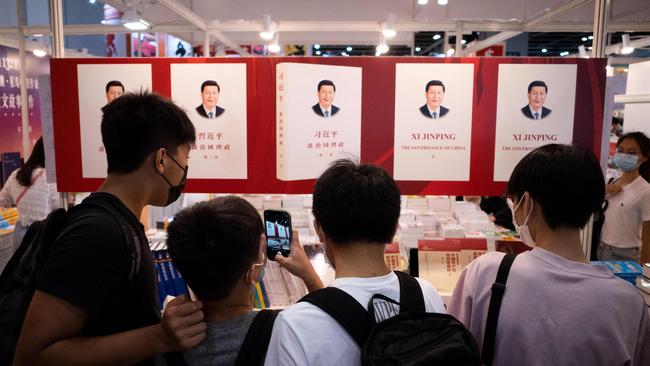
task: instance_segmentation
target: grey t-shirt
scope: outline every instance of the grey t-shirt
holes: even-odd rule
[[[207,323],[207,334],[205,340],[196,347],[183,353],[185,361],[191,366],[216,365],[234,365],[241,347],[248,331],[254,319],[258,312],[253,311],[222,322],[214,323]]]

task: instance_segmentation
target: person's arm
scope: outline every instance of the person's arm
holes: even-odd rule
[[[650,221],[644,221],[642,225],[642,244],[640,252],[640,263],[642,264],[650,262]]]
[[[178,297],[168,304],[161,323],[146,327],[108,336],[88,338],[79,337],[87,318],[86,312],[64,300],[40,291],[36,291],[28,310],[19,340],[14,361],[14,366],[27,365],[118,365],[131,364],[159,354],[175,350],[185,350],[198,345],[205,337],[206,324],[202,322],[201,302],[190,302],[186,297]]]
[[[299,235],[297,230],[292,231],[291,251],[289,257],[286,258],[278,252],[274,259],[278,264],[286,269],[294,275],[302,279],[310,293],[324,287],[323,283],[313,267],[307,256],[303,247],[299,241]]]
[[[5,208],[9,208],[14,206],[14,202],[13,198],[10,194],[9,190],[11,185],[16,183],[15,179],[16,171],[14,171],[9,177],[5,183],[0,193],[0,207]]]

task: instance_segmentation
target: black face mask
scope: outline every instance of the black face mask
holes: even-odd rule
[[[174,159],[171,155],[167,154],[170,159],[184,171],[182,178],[180,182],[177,186],[174,186],[164,174],[160,174],[170,186],[168,193],[168,198],[167,203],[164,205],[167,206],[173,203],[180,197],[181,193],[185,186],[187,176],[188,168],[189,166],[184,167]]]

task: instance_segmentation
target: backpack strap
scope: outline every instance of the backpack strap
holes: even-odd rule
[[[129,268],[128,281],[133,282],[135,278],[140,272],[142,254],[142,250],[140,238],[138,234],[131,224],[127,220],[121,212],[109,204],[101,204],[86,200],[79,205],[74,207],[84,206],[96,208],[107,212],[116,219],[121,228],[126,241],[129,259]]]
[[[488,312],[483,340],[482,353],[482,364],[490,366],[493,360],[497,326],[502,301],[506,288],[507,279],[512,265],[516,257],[516,254],[507,254],[503,257],[498,270],[496,279],[492,286]]]
[[[240,349],[234,366],[244,366],[263,365],[265,359],[268,346],[272,333],[273,324],[280,310],[261,310],[255,317],[248,331]]]
[[[350,335],[361,348],[369,336],[372,326],[367,310],[353,297],[341,289],[334,287],[327,287],[322,289],[312,292],[304,296],[299,302],[307,302],[319,308],[336,320]]]
[[[398,278],[400,287],[400,313],[408,311],[420,311],[424,312],[426,310],[423,293],[420,285],[416,279],[407,273],[400,271],[394,271]]]

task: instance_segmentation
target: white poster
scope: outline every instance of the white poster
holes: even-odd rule
[[[190,167],[187,178],[214,179],[247,179],[247,140],[246,63],[229,63],[227,64],[171,64],[171,77],[172,99],[185,110],[196,128],[197,140],[190,154]]]
[[[629,103],[625,104],[624,115],[624,125],[623,123],[624,132],[640,131],[650,136],[650,122],[648,118],[650,115],[650,103]],[[640,63],[630,64],[628,68],[626,95],[650,94],[650,61]]]
[[[407,64],[396,64],[394,167],[394,179],[399,180],[430,181],[469,181],[470,165],[474,64]]]
[[[120,96],[125,92],[136,91],[143,89],[151,90],[152,77],[150,64],[87,64],[89,65],[77,65],[81,146],[82,160],[82,177],[87,178],[104,178],[107,174],[107,162],[101,136],[101,130],[102,108],[111,101]]]
[[[276,95],[277,101],[276,131],[277,157],[277,178],[285,181],[317,178],[328,166],[334,160],[347,157],[360,157],[362,68],[354,67],[285,63],[279,63],[277,67]]]
[[[508,181],[515,166],[526,154],[540,146],[552,143],[571,144],[573,136],[577,65],[523,65],[501,64],[499,68],[494,171],[494,181]]]

